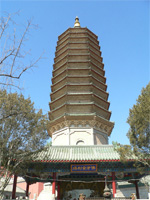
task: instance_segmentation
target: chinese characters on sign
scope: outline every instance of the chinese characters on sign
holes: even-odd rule
[[[97,164],[72,164],[71,167],[71,172],[81,173],[84,172],[97,172]]]

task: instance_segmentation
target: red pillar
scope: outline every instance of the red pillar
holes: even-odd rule
[[[57,200],[60,200],[60,182],[58,182],[57,187]]]
[[[13,187],[12,194],[12,199],[15,199],[16,197],[16,191],[17,179],[17,175],[14,175]]]
[[[56,172],[53,172],[53,177],[52,190],[52,197],[55,197],[55,193],[56,183]]]
[[[116,187],[115,176],[115,172],[112,172],[112,185],[113,193],[113,197],[115,197],[116,191]]]
[[[28,195],[29,193],[29,185],[30,185],[28,181],[26,184],[26,197],[30,196]]]

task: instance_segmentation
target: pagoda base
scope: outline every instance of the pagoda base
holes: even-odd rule
[[[57,146],[64,145],[95,145],[108,144],[108,135],[94,128],[90,127],[85,128],[79,127],[67,127],[62,129],[61,129],[53,133],[52,138],[52,145],[59,145]]]

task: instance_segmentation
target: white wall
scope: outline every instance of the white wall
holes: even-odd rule
[[[87,127],[88,128],[77,127],[74,127],[70,128],[65,128],[60,130],[53,133],[52,138],[52,145],[59,145],[57,146],[66,145],[77,145],[79,141],[83,141],[82,142],[82,143],[80,142],[79,145],[95,145],[108,144],[108,137],[106,134],[102,133],[99,131],[93,128]]]

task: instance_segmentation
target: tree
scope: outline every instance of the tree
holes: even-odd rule
[[[25,25],[22,30],[22,26],[17,24],[15,17],[20,13],[19,12],[12,14],[7,14],[9,15],[0,18],[0,46],[1,50],[0,61],[0,84],[1,88],[6,88],[6,86],[15,87],[19,88],[17,80],[20,80],[21,76],[29,69],[33,68],[42,57],[42,53],[37,59],[32,59],[31,61],[30,54],[31,50],[26,50],[25,44],[27,43],[27,38],[28,40],[30,30],[33,28],[37,28],[38,27],[32,24],[32,20],[28,20],[26,25]],[[27,62],[28,59],[29,63],[25,62],[25,57]]]
[[[122,160],[127,159],[134,158],[136,161],[135,165],[140,172],[143,173],[145,172],[145,167],[150,167],[150,82],[146,87],[142,89],[141,93],[138,98],[135,105],[133,105],[133,107],[129,112],[129,118],[128,116],[127,122],[130,126],[130,128],[127,134],[128,137],[130,141],[130,145],[126,145],[119,148],[118,147],[118,152],[120,153]]]
[[[42,114],[42,110],[36,111],[34,108],[34,103],[31,102],[30,98],[26,99],[24,97],[22,94],[12,93],[9,94],[7,90],[9,85],[10,89],[15,87],[20,89],[19,81],[23,74],[28,70],[34,67],[42,57],[42,53],[37,59],[31,59],[30,52],[26,46],[30,31],[34,28],[37,28],[37,25],[32,24],[32,20],[28,20],[25,26],[17,23],[17,17],[19,13],[18,11],[17,13],[5,15],[0,18],[0,46],[1,50],[0,59],[0,171],[0,196],[7,185],[10,179],[11,175],[17,172],[20,170],[25,172],[26,161],[35,155],[36,152],[41,151],[48,137],[46,132],[47,116]]]
[[[22,166],[26,166],[27,160],[29,160],[33,157],[36,152],[41,151],[47,142],[48,136],[46,129],[47,125],[47,116],[42,114],[42,110],[36,111],[34,107],[34,103],[31,102],[30,98],[25,99],[22,94],[18,95],[17,93],[9,93],[5,90],[0,90],[0,155],[1,167],[6,170],[2,170],[0,177],[1,181],[0,190],[2,195],[4,189],[7,185],[9,181],[11,176],[17,172],[21,171],[25,174],[26,168]]]

